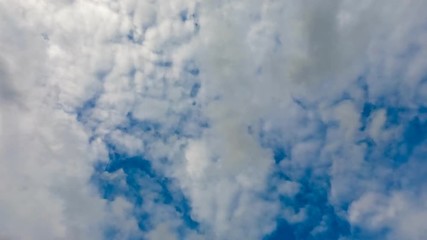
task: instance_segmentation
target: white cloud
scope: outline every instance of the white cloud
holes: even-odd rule
[[[109,158],[104,143],[109,142],[128,155],[140,154],[151,161],[154,170],[168,177],[188,199],[192,210],[191,217],[201,225],[198,233],[188,229],[184,231],[188,238],[217,239],[259,239],[274,229],[277,217],[285,217],[291,224],[307,220],[303,207],[298,213],[290,206],[281,206],[278,195],[293,199],[302,188],[299,182],[310,168],[315,179],[330,178],[329,201],[339,212],[341,204],[350,204],[349,219],[351,223],[372,230],[390,227],[394,229],[390,239],[406,236],[416,240],[425,233],[418,224],[408,225],[396,216],[419,222],[424,217],[425,205],[409,200],[415,190],[411,189],[392,194],[385,188],[394,170],[381,155],[388,145],[402,134],[402,127],[385,128],[387,120],[387,104],[414,109],[424,100],[426,60],[425,2],[420,0],[404,1],[299,1],[295,0],[279,1],[109,1],[97,0],[61,1],[0,1],[0,107],[1,141],[0,210],[0,227],[7,237],[30,239],[102,239],[103,228],[119,220],[119,238],[144,235],[150,239],[178,239],[177,230],[186,225],[173,207],[157,202],[159,191],[149,180],[140,194],[148,198],[146,205],[136,206],[120,197],[111,202],[102,199],[90,183],[96,161]],[[287,146],[287,158],[276,166],[271,149],[260,144],[260,132],[279,135],[280,143]],[[375,111],[367,121],[367,131],[362,131],[361,112],[366,101],[376,102],[384,98],[382,109]],[[140,233],[133,212],[149,211],[151,218],[148,233]],[[290,179],[286,181],[275,181],[277,192],[268,192],[270,175],[278,171],[284,172]],[[377,161],[367,163],[366,156],[370,150],[368,138],[376,144],[372,154]],[[197,96],[191,96],[191,86],[200,81],[201,87]],[[197,74],[189,73],[186,69],[190,63],[198,67]],[[322,221],[314,232],[324,233],[326,222]],[[159,127],[138,128],[140,122],[154,124]],[[368,90],[359,85],[357,78],[363,78]],[[117,177],[123,186],[126,172]],[[401,178],[407,180],[409,172],[401,171]]]

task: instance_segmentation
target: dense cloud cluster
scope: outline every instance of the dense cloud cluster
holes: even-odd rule
[[[192,0],[0,0],[0,239],[69,240],[137,239],[158,240],[188,239],[197,240],[357,239],[420,240],[427,235],[427,20],[427,1],[419,0],[329,0],[325,1],[305,0]]]

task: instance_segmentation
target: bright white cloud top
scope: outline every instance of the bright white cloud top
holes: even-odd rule
[[[203,240],[352,239],[423,240],[427,234],[427,0],[329,1],[302,0],[205,0],[0,0],[0,239],[17,240],[172,240],[176,239]]]

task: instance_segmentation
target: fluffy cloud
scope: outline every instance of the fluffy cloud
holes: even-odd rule
[[[426,217],[423,152],[427,134],[425,114],[426,36],[426,3],[420,0],[402,1],[298,1],[294,0],[274,1],[133,1],[95,0],[61,1],[36,0],[28,1],[0,2],[0,108],[0,164],[0,227],[1,237],[17,239],[241,239],[356,239],[420,239],[426,234],[423,221]]]

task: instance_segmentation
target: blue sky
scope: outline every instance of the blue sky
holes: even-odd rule
[[[420,0],[339,1],[289,0],[270,1],[242,0],[228,1],[146,0],[0,1],[0,196],[0,239],[61,240],[307,240],[420,240],[427,236],[427,154],[427,15],[427,2]]]

